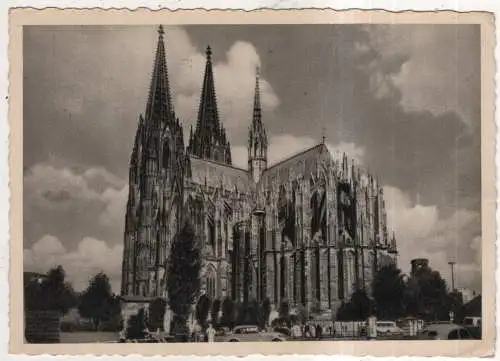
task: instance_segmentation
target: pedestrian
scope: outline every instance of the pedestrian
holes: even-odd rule
[[[209,343],[213,343],[215,340],[215,336],[216,332],[214,328],[212,327],[212,323],[209,323],[209,327],[208,327],[206,332],[208,341]]]
[[[316,327],[316,335],[317,339],[321,339],[322,337],[322,326],[319,324],[317,324]]]
[[[122,328],[119,332],[119,342],[122,343],[126,342],[126,332],[125,328]]]
[[[299,339],[301,336],[301,329],[298,323],[296,323],[292,326],[291,333],[293,339]]]
[[[314,324],[311,324],[309,328],[310,336],[313,340],[315,338],[316,334],[316,328]]]
[[[306,338],[309,338],[310,336],[310,327],[308,323],[306,323],[304,327],[304,334]]]

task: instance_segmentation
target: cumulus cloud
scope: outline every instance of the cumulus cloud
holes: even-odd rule
[[[283,134],[281,135],[274,136],[269,139],[268,156],[268,165],[272,165],[277,162],[281,161],[300,152],[312,147],[318,144],[319,141],[307,136],[297,136],[290,134]],[[363,160],[364,152],[363,148],[359,147],[353,143],[345,143],[333,144],[326,142],[327,147],[334,157],[344,153],[345,153],[359,165],[361,165]],[[248,155],[247,147],[242,146],[233,147],[232,153],[234,165],[247,169]]]
[[[214,79],[219,108],[219,114],[226,128],[230,134],[243,124],[248,124],[251,119],[255,84],[256,69],[262,64],[259,55],[255,47],[249,42],[237,41],[229,49],[225,55],[225,59],[214,64]],[[184,131],[187,131],[189,125],[194,125],[197,115],[206,60],[204,54],[200,52],[192,45],[186,32],[178,27],[168,32],[168,37],[172,39],[169,43],[171,51],[169,58],[169,66],[173,69],[172,74],[176,110],[186,126]],[[280,102],[271,85],[265,78],[260,78],[260,86],[262,107],[266,111],[274,111]]]
[[[47,272],[51,268],[61,265],[66,270],[67,279],[73,286],[75,290],[80,291],[85,289],[88,285],[88,281],[96,274],[102,271],[110,278],[112,286],[114,292],[119,292],[120,286],[120,275],[123,246],[119,245],[111,246],[106,242],[89,237],[86,237],[80,241],[76,249],[72,251],[67,251],[59,239],[50,235],[44,235],[30,248],[24,249],[23,255],[25,271]]]
[[[479,120],[475,116],[477,110],[470,104],[480,104],[469,100],[479,97],[480,91],[478,79],[480,69],[479,34],[480,30],[478,26],[473,25],[456,27],[448,26],[429,25],[415,30],[415,26],[398,26],[398,31],[394,31],[390,26],[379,26],[376,31],[369,31],[371,46],[376,49],[379,55],[371,62],[370,70],[372,77],[372,85],[377,95],[381,97],[392,96],[399,96],[401,105],[408,111],[419,111],[426,110],[438,115],[451,111],[457,112],[465,123],[472,125],[477,124]],[[370,52],[365,47],[364,52]]]
[[[126,205],[129,191],[128,186],[124,186],[121,190],[118,190],[111,188],[106,189],[102,194],[102,200],[107,205],[99,217],[99,220],[102,224],[107,225],[115,226],[118,224],[123,224],[124,220]]]
[[[426,206],[416,203],[412,203],[409,197],[398,188],[387,186],[384,189],[389,227],[395,230],[400,253],[399,260],[399,267],[408,272],[410,268],[410,260],[416,258],[428,258],[432,268],[438,270],[451,286],[451,270],[448,262],[452,261],[456,262],[455,275],[455,286],[473,289],[477,291],[481,291],[481,252],[480,217],[478,212],[462,209],[458,209],[448,217],[442,217],[436,206]]]
[[[89,236],[106,239],[114,244],[122,242],[125,208],[128,189],[124,181],[102,168],[72,169],[68,167],[57,167],[45,164],[38,164],[26,170],[24,178],[24,203],[25,245],[29,246],[46,234],[52,234],[64,240],[64,246],[71,249],[84,237]]]

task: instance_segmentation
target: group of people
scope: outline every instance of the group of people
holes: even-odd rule
[[[204,332],[203,331],[202,327],[197,323],[196,323],[193,328],[191,332],[191,338],[192,342],[208,342],[210,343],[215,342],[215,338],[216,332],[215,328],[213,328],[212,323],[209,323],[208,326]]]
[[[310,323],[302,324],[297,323],[292,326],[291,331],[291,335],[292,339],[306,338],[309,339],[321,339],[323,336],[323,327],[319,324],[314,324]],[[333,336],[332,332],[334,328],[330,327],[328,329],[330,336]]]

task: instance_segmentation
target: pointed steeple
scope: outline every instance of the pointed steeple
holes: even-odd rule
[[[260,72],[258,67],[256,73],[253,114],[252,123],[249,132],[248,157],[248,161],[249,171],[252,175],[255,182],[258,182],[262,173],[267,167],[267,136],[262,120],[262,112],[260,96]]]
[[[219,118],[215,87],[212,58],[212,51],[209,45],[206,51],[206,64],[204,77],[196,126],[193,136],[188,146],[189,152],[198,157],[228,164],[231,164],[231,157],[230,152],[225,134],[225,130]]]
[[[159,125],[173,119],[173,110],[171,102],[171,98],[166,60],[166,56],[164,40],[164,30],[161,24],[158,29],[158,39],[156,53],[149,91],[148,100],[145,113],[145,119],[150,124],[152,123],[158,126]]]
[[[257,67],[256,72],[256,79],[255,84],[254,99],[253,118],[253,122],[257,122],[261,123],[262,117],[262,113],[260,95],[260,69],[261,68]]]
[[[206,64],[199,110],[198,119],[202,128],[207,128],[217,133],[219,126],[219,117],[215,89],[212,59],[212,51],[209,45],[206,50]]]

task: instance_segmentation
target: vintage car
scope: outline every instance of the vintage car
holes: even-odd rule
[[[461,340],[465,339],[467,340],[474,339],[468,330],[458,325],[449,323],[447,324],[431,324],[424,328],[419,337],[423,339],[442,340]]]
[[[377,321],[376,324],[377,335],[399,335],[403,333],[403,331],[401,328],[397,326],[395,322],[391,321]]]
[[[286,341],[286,336],[278,332],[269,332],[262,330],[260,330],[258,326],[248,325],[241,325],[235,327],[232,331],[222,336],[216,337],[216,342],[256,342],[271,341],[275,342]]]

